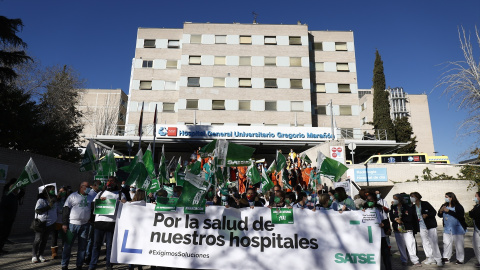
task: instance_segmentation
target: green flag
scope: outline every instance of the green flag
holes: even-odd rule
[[[302,161],[303,159],[306,163],[311,164],[312,162],[310,158],[309,159],[308,155],[305,154],[300,157]]]
[[[258,170],[254,161],[252,161],[250,166],[247,169],[246,175],[249,179],[250,177],[251,184],[255,185],[256,184],[262,181],[262,178]]]
[[[278,172],[282,171],[286,164],[286,159],[284,155],[279,151],[277,149],[276,158],[276,171]]]
[[[276,164],[275,159],[271,164],[267,170],[267,174],[273,173],[276,169]]]
[[[164,150],[164,145],[162,145],[162,151],[161,158],[159,166],[159,179],[161,183],[169,183],[169,181],[167,175],[167,167],[165,155]]]
[[[134,167],[137,162],[139,157],[143,157],[143,153],[141,149],[137,152],[137,153],[133,160],[131,158],[129,165],[125,166],[124,166],[120,168],[119,169],[124,171],[128,173],[130,173],[132,172]]]
[[[188,171],[193,174],[195,175],[199,175],[201,172],[201,163],[200,161],[196,161],[195,163],[187,165],[187,167],[186,171]]]
[[[263,194],[267,194],[265,193],[274,187],[274,186],[273,182],[271,180],[266,174],[265,170],[262,170],[262,185],[262,190]]]
[[[215,155],[218,160],[217,166],[226,167],[247,166],[251,164],[250,160],[255,150],[255,148],[245,146],[232,143],[228,143],[226,140],[222,139],[216,141]]]
[[[94,144],[91,140],[89,142],[85,150],[85,151],[80,168],[81,173],[82,172],[89,171],[93,171],[97,169],[96,163],[98,159],[98,158]]]
[[[185,176],[185,180],[183,188],[182,193],[177,203],[177,207],[184,207],[188,210],[197,210],[202,209],[206,206],[200,204],[204,200],[207,192],[210,186],[210,183],[200,176],[191,173],[187,171]]]
[[[146,191],[147,191],[152,181],[148,175],[147,169],[146,168],[141,157],[140,157],[135,165],[134,169],[132,171],[127,179],[125,184],[128,186],[132,186],[134,182],[136,185],[137,189],[142,189]]]
[[[159,190],[160,190],[161,187],[160,186],[159,180],[157,178],[153,178],[150,186],[148,189],[147,194],[152,193],[154,194],[155,193]]]
[[[151,179],[155,179],[156,177],[153,159],[152,158],[152,153],[151,146],[150,143],[142,159],[145,165],[147,171]]]
[[[214,154],[214,152],[216,145],[217,140],[216,139],[214,140],[200,149],[199,152],[201,157],[204,158],[215,155]]]
[[[9,190],[7,194],[11,193],[14,190],[18,188],[23,188],[30,184],[38,181],[42,179],[39,172],[32,158],[30,158],[21,174],[20,175],[15,183]]]
[[[335,182],[339,181],[338,180],[348,169],[345,165],[333,159],[326,157],[322,152],[318,151],[317,162],[317,172]]]
[[[97,171],[97,175],[112,176],[113,174],[114,176],[117,171],[117,167],[116,162],[114,156],[114,152],[113,147],[103,159],[102,158],[101,165]]]
[[[163,186],[163,190],[165,190],[166,191],[168,195],[167,196],[168,198],[172,198],[173,196],[173,187],[167,186]]]

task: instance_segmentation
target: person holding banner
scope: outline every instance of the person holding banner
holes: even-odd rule
[[[331,210],[330,197],[328,194],[318,194],[319,198],[319,204],[316,205],[314,209],[312,209],[312,211],[321,210]]]
[[[0,255],[3,255],[9,253],[3,248],[11,232],[12,227],[15,220],[18,209],[18,206],[22,204],[22,200],[25,193],[24,189],[17,188],[8,194],[8,191],[14,186],[17,181],[17,178],[13,178],[8,182],[6,183],[3,189],[2,198],[0,204]]]
[[[37,219],[44,224],[43,228],[35,228],[35,238],[33,243],[32,254],[32,263],[45,262],[46,260],[43,256],[44,251],[47,243],[48,237],[51,233],[54,228],[54,224],[57,219],[56,200],[56,196],[55,185],[50,185],[39,188],[40,192],[38,195],[36,204],[35,209],[35,219]]]
[[[88,182],[82,182],[79,187],[78,191],[71,194],[67,199],[64,206],[63,215],[63,230],[67,235],[67,239],[62,254],[62,263],[61,261],[62,270],[67,270],[70,259],[72,246],[76,238],[78,237],[78,244],[77,259],[76,263],[77,269],[81,269],[84,261],[87,241],[87,229],[91,214],[91,208],[92,198],[88,194],[87,189],[90,189]]]
[[[116,177],[110,176],[107,183],[105,191],[101,191],[95,198],[95,209],[94,213],[96,213],[94,227],[94,242],[89,269],[92,270],[96,269],[97,264],[104,238],[105,236],[106,248],[106,270],[113,269],[110,260],[116,217],[116,207],[119,201],[125,204],[126,200],[124,194],[119,191],[116,181]],[[111,211],[112,208],[100,208],[98,207],[101,202],[107,202],[113,205],[113,211]],[[108,210],[104,212],[101,210]]]
[[[336,189],[335,187],[335,192],[334,196],[337,202],[338,202],[338,206],[337,211],[342,211],[357,210],[354,202],[346,193],[344,188],[342,187],[337,187]]]

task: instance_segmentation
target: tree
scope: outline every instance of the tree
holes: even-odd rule
[[[84,83],[71,68],[64,66],[63,68],[57,67],[50,68],[51,79],[47,83],[45,91],[41,96],[39,106],[42,124],[42,132],[43,142],[38,149],[40,153],[65,160],[74,162],[80,160],[80,153],[77,149],[80,140],[79,133],[83,130],[83,125],[80,120],[81,114],[77,107],[79,99],[78,89],[82,88]]]
[[[410,143],[397,150],[397,153],[415,153],[416,149],[416,137],[412,138],[413,132],[412,126],[408,120],[408,117],[405,116],[400,118],[395,119],[394,123],[395,133],[395,140],[398,142],[410,142]]]
[[[121,101],[121,95],[112,94],[108,94],[104,99],[103,104],[96,104],[92,106],[87,105],[83,113],[84,114],[85,126],[89,126],[93,129],[94,135],[116,135],[118,131],[119,113],[119,109]]]
[[[458,110],[466,110],[469,114],[468,118],[462,121],[459,130],[463,131],[459,135],[468,136],[476,136],[478,141],[480,130],[480,53],[477,57],[473,49],[472,43],[469,34],[468,36],[462,26],[458,31],[461,48],[465,59],[461,61],[454,61],[445,63],[447,70],[442,74],[441,78],[436,87],[445,87],[443,94],[449,96],[452,103],[457,103]],[[479,30],[475,27],[475,33],[476,41],[480,48],[480,35]]]
[[[379,53],[376,49],[376,54],[373,73],[373,88],[374,92],[373,103],[373,123],[374,129],[386,130],[387,134],[387,139],[393,139],[395,135],[394,125],[390,116],[390,104],[388,99],[389,93],[385,90],[386,86],[384,73],[383,62]]]
[[[27,47],[27,44],[22,39],[17,36],[17,32],[21,31],[23,24],[21,19],[10,19],[0,15],[0,43],[1,47],[0,54],[0,91],[7,86],[4,85],[18,76],[12,67],[30,60],[32,59],[28,56],[23,49]]]

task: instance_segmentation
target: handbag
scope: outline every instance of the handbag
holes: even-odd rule
[[[36,218],[32,221],[30,228],[34,231],[39,233],[43,233],[45,231],[46,227],[46,221],[41,221],[40,219]]]

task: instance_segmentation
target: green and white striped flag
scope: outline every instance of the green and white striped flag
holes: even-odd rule
[[[137,161],[134,168],[128,177],[125,184],[130,187],[134,182],[136,185],[137,189],[141,189],[147,191],[151,184],[152,180],[149,176],[146,168],[142,158],[140,157]]]
[[[317,173],[318,173],[330,179],[335,182],[339,181],[337,180],[349,169],[343,164],[333,159],[326,157],[322,152],[318,151],[317,155]]]
[[[267,174],[273,173],[276,169],[276,164],[275,159],[271,164],[267,170]]]
[[[288,172],[285,168],[282,173],[282,179],[283,187],[288,189],[292,189],[292,187],[289,183],[288,174]]]
[[[142,159],[145,165],[147,171],[149,175],[150,179],[156,179],[156,176],[154,164],[152,156],[151,144],[150,146],[150,143]]]
[[[112,148],[102,160],[101,162],[101,166],[99,168],[97,172],[97,175],[112,176],[117,172],[117,167],[116,162],[114,156],[114,151],[113,146]]]
[[[81,173],[82,172],[89,171],[93,171],[97,170],[97,166],[96,162],[98,161],[98,156],[93,142],[89,140],[89,142],[85,150],[85,151],[80,168]]]
[[[276,171],[278,172],[282,171],[285,166],[286,166],[286,159],[284,155],[279,151],[277,149],[276,158]]]
[[[135,157],[134,157],[132,161],[131,159],[129,165],[121,167],[120,170],[122,170],[128,173],[130,173],[132,172],[134,168],[136,163],[137,163],[138,159],[143,157],[143,153],[141,149],[137,152],[137,153]]]
[[[41,180],[41,177],[39,172],[32,158],[30,158],[21,174],[20,175],[15,183],[9,190],[7,194],[11,193],[14,190],[18,188],[23,188],[30,184],[31,184],[40,180]]]
[[[265,193],[274,187],[274,186],[273,182],[271,180],[266,174],[265,170],[262,169],[262,184],[261,182],[262,190],[263,194],[267,194]]]
[[[250,164],[250,160],[255,149],[250,147],[245,146],[232,143],[230,143],[224,139],[216,140],[215,155],[217,159],[216,167],[227,167],[246,166]]]
[[[182,193],[177,203],[177,207],[185,207],[185,209],[192,208],[188,210],[199,209],[205,206],[200,203],[205,200],[206,193],[210,187],[210,183],[200,176],[193,174],[186,170],[185,181],[183,187]]]
[[[257,168],[256,167],[255,161],[252,160],[251,164],[247,169],[246,175],[249,179],[250,177],[251,184],[255,185],[256,184],[262,181],[262,178]],[[263,172],[263,169],[262,170]]]
[[[162,152],[159,167],[159,179],[160,183],[169,183],[169,181],[167,175],[167,167],[164,149],[164,145],[162,145]]]

